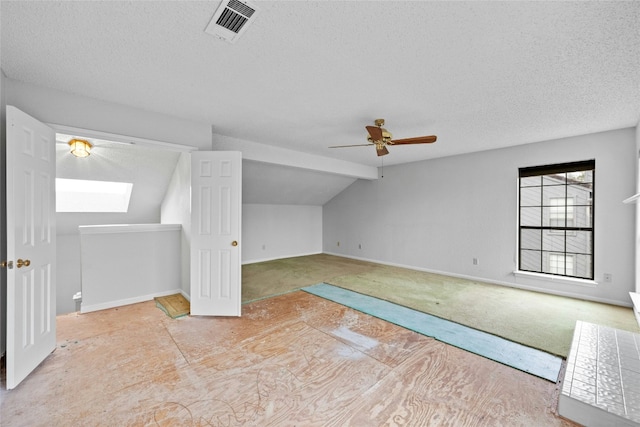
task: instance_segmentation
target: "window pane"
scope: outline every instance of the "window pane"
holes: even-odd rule
[[[575,214],[575,222],[574,227],[587,227],[592,228],[591,217],[591,206],[590,205],[586,206],[574,206]]]
[[[543,205],[549,205],[550,199],[556,198],[560,198],[565,199],[565,190],[566,186],[562,185],[558,186],[557,184],[552,186],[547,186],[543,187]]]
[[[563,217],[559,218],[551,213],[553,209],[550,205],[543,207],[542,218],[542,226],[548,227],[549,226],[557,227],[558,226],[563,227],[565,226]]]
[[[577,196],[579,200],[587,200],[591,198],[592,194],[592,183],[586,183],[584,184],[573,184],[567,185],[568,194]]]
[[[541,193],[541,187],[528,187],[526,188],[522,188],[520,194],[520,206],[539,206],[542,204]]]
[[[521,236],[520,247],[523,249],[534,249],[541,250],[542,231],[537,229],[523,229],[521,232]]]
[[[592,278],[592,270],[591,259],[592,261],[591,255],[574,255],[575,259],[575,269],[574,274],[576,277],[587,278]]]
[[[555,274],[565,274],[565,263],[564,254],[550,253],[548,255],[548,272]]]
[[[544,175],[542,178],[544,186],[563,185],[567,184],[566,183],[566,177],[565,179],[566,174],[562,173],[563,174]]]
[[[587,206],[591,205],[592,194],[591,190],[580,186],[573,185],[571,186],[567,186],[567,191],[568,195],[573,201],[575,205],[583,206]]]
[[[546,267],[544,271],[551,274],[568,275],[574,275],[574,265],[575,261],[573,255],[566,255],[563,253],[545,253],[547,258]]]
[[[542,249],[546,251],[561,252],[565,251],[565,231],[558,231],[544,230],[543,233],[543,242]]]
[[[529,177],[524,177],[520,178],[520,186],[523,187],[536,186],[540,186],[542,182],[541,177],[542,176],[533,176]]]
[[[593,171],[591,170],[587,170],[585,171],[571,172],[567,173],[567,179],[570,183],[575,182],[593,183]]]
[[[521,250],[520,266],[519,266],[521,270],[534,271],[541,271],[541,251]]]
[[[591,244],[592,232],[590,231],[576,231],[571,233],[567,233],[567,253],[592,254],[592,249]]]
[[[541,226],[541,213],[539,207],[522,207],[520,210],[520,226]]]

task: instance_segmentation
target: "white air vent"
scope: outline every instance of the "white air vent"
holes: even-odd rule
[[[237,0],[224,0],[217,10],[205,30],[206,33],[213,35],[231,43],[235,43],[240,36],[244,33],[250,24],[254,21],[257,14],[257,8],[249,3]]]

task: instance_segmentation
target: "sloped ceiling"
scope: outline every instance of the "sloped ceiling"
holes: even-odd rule
[[[372,147],[330,149],[330,145],[366,143],[364,127],[380,116],[396,138],[436,134],[439,141],[431,145],[392,147],[384,165],[390,165],[637,125],[640,108],[640,2],[561,1],[555,2],[401,2],[291,1],[253,2],[259,10],[253,23],[234,45],[203,32],[220,3],[216,1],[134,2],[1,1],[1,66],[8,78],[209,124],[217,134],[265,145],[377,167],[381,164]],[[273,180],[288,174],[290,185],[307,182],[279,169]],[[266,168],[249,165],[257,174],[246,179],[265,180]]]
[[[243,203],[272,204],[318,205],[323,205],[354,182],[355,178],[284,166],[276,166],[259,162],[244,160],[243,165]]]
[[[102,141],[95,145],[90,156],[86,158],[77,158],[70,153],[67,145],[61,142],[56,145],[57,178],[126,182],[134,184],[132,191],[128,213],[58,213],[56,220],[58,234],[73,234],[79,225],[160,222],[160,207],[180,154],[176,151],[162,150]]]

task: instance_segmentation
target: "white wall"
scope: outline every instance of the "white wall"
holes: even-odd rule
[[[56,245],[57,249],[56,260],[57,273],[56,274],[57,281],[56,286],[56,310],[57,314],[61,314],[70,313],[76,311],[76,304],[73,299],[73,295],[81,290],[81,261],[80,236],[77,234],[58,234]]]
[[[281,258],[314,254],[322,252],[322,206],[286,205],[252,204],[243,204],[242,231],[242,263],[250,263]]]
[[[191,226],[191,165],[190,154],[186,153],[182,153],[173,174],[168,188],[161,206],[161,218],[160,222],[164,224],[182,224],[181,239],[181,290],[187,297],[190,293],[190,258]]]
[[[157,296],[169,295],[179,291],[180,285],[180,240],[180,225],[143,224],[139,225],[84,226],[80,228],[82,260],[82,313],[150,300]]]
[[[634,288],[635,243],[634,232],[635,224],[634,211],[621,202],[635,192],[637,154],[634,128],[619,130],[400,165],[385,168],[384,178],[374,181],[359,180],[323,206],[323,247],[325,252],[532,289],[627,305],[631,303],[627,293]],[[599,285],[589,286],[518,277],[514,277],[517,257],[517,190],[518,168],[523,167],[583,160],[596,159],[595,186],[595,275]],[[612,274],[612,283],[602,283],[603,272]],[[479,258],[479,265],[473,265],[472,258]]]
[[[179,118],[146,111],[119,104],[111,103],[13,80],[6,79],[7,93],[6,104],[13,105],[43,122],[142,138],[152,140],[192,146],[205,150],[212,150],[212,136],[210,124],[195,122]]]

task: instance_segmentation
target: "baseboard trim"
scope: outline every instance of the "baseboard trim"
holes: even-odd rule
[[[173,290],[165,291],[118,300],[110,301],[102,303],[89,305],[85,305],[82,302],[80,312],[81,314],[113,308],[153,300],[153,298],[171,295],[176,293],[180,293],[184,294],[181,289],[175,289]]]
[[[568,292],[550,290],[550,289],[504,281],[472,276],[449,272],[419,267],[365,258],[330,252],[324,252],[326,254],[363,261],[403,268],[418,271],[454,277],[469,280],[519,289],[548,294],[567,297],[625,307],[632,307],[632,303],[589,296]]]
[[[241,265],[245,265],[257,263],[277,260],[289,258],[299,257],[306,256],[322,254],[324,252],[319,252],[301,253],[274,257],[270,257],[250,260],[243,261]]]

